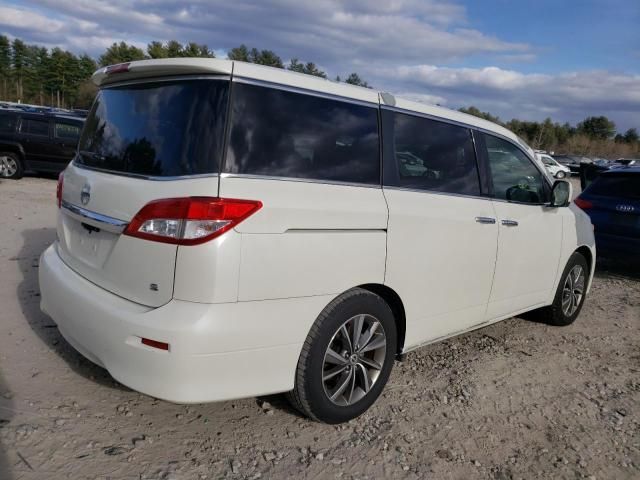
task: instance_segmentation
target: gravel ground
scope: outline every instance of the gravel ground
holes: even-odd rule
[[[107,372],[81,357],[62,338],[52,321],[39,311],[38,256],[55,238],[55,180],[39,178],[0,182],[0,376],[0,480],[73,478],[150,479],[251,478],[484,478],[495,479],[542,478],[601,479],[640,478],[640,272],[611,266],[598,270],[591,293],[576,324],[560,329],[525,319],[512,319],[409,354],[405,362],[396,364],[385,393],[365,416],[342,426],[329,426],[313,423],[295,413],[280,396],[189,406],[175,405],[141,395],[115,382]]]

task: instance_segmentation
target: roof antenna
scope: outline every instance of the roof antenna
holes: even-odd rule
[[[383,103],[390,106],[394,106],[396,105],[396,101],[394,96],[390,93],[386,92],[380,92],[380,95],[379,93],[381,99]]]

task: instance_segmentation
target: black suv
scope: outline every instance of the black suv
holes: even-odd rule
[[[25,170],[31,170],[41,172],[61,172],[73,158],[84,122],[82,118],[56,114],[30,113],[17,110],[0,110],[0,177],[17,179],[21,178]]]

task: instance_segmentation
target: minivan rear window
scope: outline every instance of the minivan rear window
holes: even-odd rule
[[[126,85],[101,90],[86,121],[79,145],[79,153],[76,162],[82,165],[118,173],[165,177],[218,173],[227,104],[228,81],[213,79],[185,79],[172,81]]]
[[[380,185],[377,108],[337,100],[260,86],[238,83],[233,88],[231,131],[225,169],[229,173],[245,174],[364,184]]]
[[[634,199],[640,200],[640,174],[603,174],[598,177],[590,186],[588,190],[589,194],[610,197]]]

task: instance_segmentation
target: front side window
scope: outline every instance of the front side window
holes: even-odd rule
[[[231,130],[225,168],[228,173],[247,174],[365,184],[380,184],[377,112],[375,108],[346,102],[260,86],[238,83],[233,90]]]
[[[385,139],[390,136],[385,142],[384,173],[384,184],[397,187],[472,195],[480,195],[480,185],[475,153],[469,129],[463,127],[416,116],[383,110],[383,118]]]
[[[482,134],[485,140],[493,185],[494,197],[500,199],[522,203],[540,204],[545,202],[547,198],[544,179],[541,172],[536,168],[532,162],[518,147],[507,141],[488,134]]]
[[[75,141],[79,138],[80,134],[81,127],[78,125],[63,123],[59,123],[55,122],[55,134],[56,138],[66,139]]]
[[[22,123],[21,132],[29,135],[46,136],[50,135],[49,134],[49,120],[25,119],[23,118]]]
[[[79,146],[79,154],[75,162],[85,166],[107,170],[111,172],[163,177],[218,173],[226,113],[228,81],[211,79],[184,80],[135,84],[101,90],[86,121]]]

